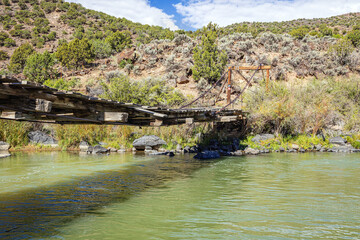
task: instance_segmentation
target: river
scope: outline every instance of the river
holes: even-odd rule
[[[127,154],[114,154],[107,156],[80,155],[76,153],[57,152],[53,153],[16,153],[11,158],[0,159],[0,239],[189,239],[360,239],[360,159],[358,154],[311,153],[301,154],[272,154],[259,156],[225,157],[219,160],[205,161],[194,160],[191,155],[177,156],[170,158],[166,156],[151,156]]]

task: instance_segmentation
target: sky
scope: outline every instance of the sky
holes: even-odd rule
[[[143,24],[157,25],[174,30],[182,29],[189,30],[195,30],[204,26],[211,22],[218,24],[220,26],[226,26],[234,23],[260,21],[265,22],[293,20],[300,18],[321,18],[339,15],[351,12],[360,12],[360,0],[69,0],[72,2],[81,3],[84,7],[104,12],[117,17],[124,17],[135,22],[139,22]]]

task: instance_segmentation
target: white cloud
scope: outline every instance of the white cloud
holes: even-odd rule
[[[71,2],[80,3],[85,7],[91,9],[99,11],[118,17],[123,17],[135,22],[139,22],[143,24],[155,25],[160,26],[174,30],[179,30],[175,23],[174,16],[167,14],[160,9],[151,6],[148,0],[97,0],[70,0]]]
[[[188,0],[188,3],[179,3],[174,5],[178,13],[183,16],[183,22],[195,28],[200,28],[206,25],[210,22],[216,23],[222,26],[226,26],[235,23],[246,21],[252,22],[255,21],[261,21],[266,22],[291,20],[301,18],[320,18],[333,16],[351,12],[360,12],[360,0]]]

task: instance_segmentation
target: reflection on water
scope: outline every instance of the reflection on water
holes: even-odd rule
[[[128,199],[129,197],[150,187],[157,186],[165,181],[178,177],[182,177],[199,168],[206,163],[192,160],[190,157],[177,160],[162,156],[150,160],[143,156],[140,156],[137,162],[133,162],[124,169],[118,169],[94,172],[92,175],[80,177],[52,185],[44,185],[40,187],[28,190],[22,190],[18,192],[0,194],[0,237],[17,238],[40,237],[49,234],[53,235],[56,228],[76,218],[88,213],[96,213],[97,209],[112,202],[121,202]],[[80,172],[70,168],[74,166],[74,156],[70,157],[63,153],[61,163],[69,164],[68,171]],[[76,155],[75,164],[84,164],[95,165],[88,160],[84,161]],[[16,175],[20,174],[24,174],[27,167],[15,169]],[[15,158],[13,163],[10,158],[7,163],[2,164],[13,164],[17,165],[21,159]],[[51,168],[47,171],[39,174],[48,177],[52,176],[48,171],[57,171]],[[112,158],[121,157],[134,158],[130,155],[112,155]],[[60,175],[65,175],[73,177],[65,171],[64,166],[59,168],[63,171]],[[29,156],[21,155],[27,165],[27,161],[33,162],[33,159],[25,159]],[[40,154],[34,154],[39,158],[45,158]],[[56,166],[59,162],[53,163],[49,165]],[[47,179],[45,179],[40,185],[45,184]],[[102,160],[106,160],[106,157],[102,156]],[[101,166],[108,167],[106,163]],[[117,165],[112,162],[112,166]]]
[[[35,175],[26,179],[23,184],[32,183],[28,186],[39,185],[34,188],[24,188],[14,181],[8,179],[8,185],[14,187],[13,191],[8,190],[0,192],[0,238],[16,239],[48,237],[52,239],[146,239],[359,239],[360,233],[360,166],[359,155],[333,154],[272,154],[264,156],[249,156],[238,158],[224,158],[219,161],[204,162],[194,160],[189,156],[178,156],[172,159],[164,156],[154,157],[123,155],[116,155],[96,157],[91,156],[81,157],[74,155],[61,153],[60,155],[38,154],[16,156],[13,161],[2,162],[0,168],[1,178],[6,173],[14,180],[17,174],[35,171],[40,178]],[[56,170],[44,171],[52,165]]]

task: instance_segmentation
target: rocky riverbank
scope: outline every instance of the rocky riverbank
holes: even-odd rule
[[[103,154],[133,152],[141,152],[152,155],[166,155],[171,157],[177,154],[195,153],[195,158],[202,159],[211,159],[218,158],[222,156],[236,156],[264,154],[274,152],[300,153],[311,152],[330,152],[353,153],[360,152],[360,141],[357,136],[348,135],[332,137],[326,137],[322,135],[315,136],[307,136],[303,135],[292,137],[288,137],[276,136],[272,134],[260,134],[255,136],[251,136],[241,141],[236,137],[226,141],[220,141],[216,139],[203,139],[197,144],[191,146],[172,143],[170,144],[159,137],[154,135],[147,135],[137,138],[132,143],[126,144],[133,147],[132,148],[121,146],[117,148],[111,147],[107,142],[99,142],[94,146],[83,140],[75,150],[88,154]],[[61,150],[56,139],[45,132],[39,131],[33,131],[28,134],[30,145],[24,148],[26,149],[30,146],[34,146],[34,151],[44,149],[50,151]],[[0,158],[2,158],[10,156],[9,151],[11,145],[5,142],[0,142]]]

